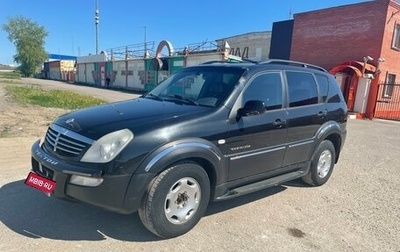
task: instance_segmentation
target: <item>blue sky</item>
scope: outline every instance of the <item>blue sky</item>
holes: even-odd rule
[[[134,44],[143,43],[145,26],[147,41],[154,41],[156,47],[161,40],[169,40],[175,48],[181,48],[188,44],[198,43],[255,31],[271,31],[273,22],[291,19],[290,13],[299,13],[314,10],[368,1],[368,0],[244,0],[196,0],[141,1],[127,0],[98,0],[100,21],[99,26],[99,51],[111,48]],[[7,18],[19,15],[29,18],[40,25],[44,26],[49,33],[46,39],[45,49],[48,53],[82,56],[95,53],[96,49],[95,36],[94,13],[96,0],[0,0],[0,26],[7,22]],[[1,27],[0,32],[0,64],[13,64],[14,46],[7,38],[7,34]]]

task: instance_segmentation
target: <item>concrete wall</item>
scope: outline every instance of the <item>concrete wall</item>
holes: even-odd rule
[[[77,67],[77,75],[76,82],[85,83],[86,81],[86,64],[78,64]]]
[[[238,56],[245,58],[256,61],[265,60],[269,58],[270,47],[271,39],[271,31],[265,31],[263,32],[252,32],[240,35],[224,38],[216,40],[219,47],[223,48],[225,40],[228,43],[231,49],[230,54]]]
[[[110,77],[110,86],[117,88],[146,91],[150,90],[174,73],[184,67],[197,65],[210,61],[235,60],[239,58],[228,54],[228,51],[223,51],[214,49],[207,51],[200,51],[193,52],[188,55],[175,55],[170,57],[141,59],[134,59],[114,61],[98,61],[94,62],[91,60],[100,59],[106,59],[105,55],[95,56],[87,56],[77,59],[77,67],[78,75],[75,77],[77,82],[101,86],[105,86],[106,77]],[[164,66],[153,66],[159,61],[163,62]]]
[[[105,53],[101,53],[101,54],[94,55],[82,56],[77,58],[77,62],[78,64],[83,63],[103,62],[107,61],[107,55]]]
[[[95,75],[95,67],[94,63],[86,63],[86,83],[89,84],[93,85],[95,84],[95,80],[93,76],[94,73]]]
[[[144,80],[142,80],[142,75],[145,70],[145,66],[144,61],[143,59],[135,59],[137,60],[128,61],[128,74],[129,72],[127,86],[132,89],[144,89]]]
[[[49,79],[55,80],[59,80],[61,79],[61,75],[60,68],[58,67],[50,67],[49,70]]]
[[[131,89],[140,89],[140,90],[144,89],[144,80],[143,75],[145,70],[144,59],[133,59],[135,60],[124,61],[126,60],[118,61],[113,61],[112,65],[113,69],[112,68],[113,74],[113,78],[110,78],[115,81],[111,83],[112,86],[117,87]]]
[[[191,55],[186,58],[186,67],[197,65],[210,61],[219,61],[224,60],[224,58],[222,54],[212,53],[208,54],[201,54]]]
[[[95,81],[93,76],[100,77],[99,72],[102,66],[107,66],[103,70],[104,77],[109,76],[111,80],[110,86],[124,89],[143,90],[149,90],[155,87],[160,82],[169,77],[173,73],[184,67],[198,65],[210,61],[220,61],[227,59],[236,58],[231,56],[225,57],[225,53],[219,52],[214,52],[210,53],[199,53],[188,55],[187,57],[179,56],[164,59],[170,64],[168,70],[150,70],[151,59],[134,59],[126,61],[125,60],[109,62],[81,63],[76,64],[78,73],[76,77],[76,82],[102,86],[100,80]]]
[[[126,76],[125,74],[123,75],[126,69],[126,61],[117,61],[113,62],[113,70],[116,74],[114,83],[111,84],[114,86],[119,87],[126,88]]]

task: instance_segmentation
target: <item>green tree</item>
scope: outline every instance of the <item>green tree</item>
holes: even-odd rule
[[[47,55],[44,48],[45,41],[44,40],[48,34],[44,27],[39,25],[28,18],[20,16],[15,16],[17,17],[8,18],[8,23],[4,24],[3,28],[8,34],[8,39],[15,45],[17,53],[14,56],[14,61],[20,65],[19,69],[24,76],[29,76],[33,75],[38,67],[47,59]]]

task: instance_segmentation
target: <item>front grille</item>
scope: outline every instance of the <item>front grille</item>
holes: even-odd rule
[[[62,156],[69,157],[76,157],[81,155],[82,151],[88,147],[88,143],[86,143],[68,135],[68,131],[63,130],[63,128],[57,127],[49,127],[49,128],[46,134],[45,141],[45,145],[46,149],[55,153]]]
[[[35,173],[44,177],[48,179],[53,180],[54,175],[54,171],[41,164],[32,157],[31,161],[32,165],[32,169]]]

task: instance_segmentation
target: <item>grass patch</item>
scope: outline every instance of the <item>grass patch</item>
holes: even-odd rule
[[[6,88],[7,92],[11,94],[13,98],[22,103],[29,104],[39,105],[39,106],[72,110],[98,105],[105,103],[105,101],[91,96],[81,95],[70,91],[54,90],[50,90],[48,91],[35,87],[7,86]]]
[[[21,76],[19,72],[0,72],[0,78],[7,79],[16,79],[20,80],[21,78]]]
[[[2,83],[13,84],[17,84],[21,83],[21,81],[17,79],[1,79],[0,77],[0,82]]]

